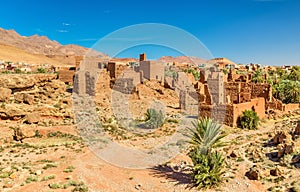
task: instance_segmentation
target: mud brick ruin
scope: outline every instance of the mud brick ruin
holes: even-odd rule
[[[65,83],[72,84],[74,80],[74,77],[76,72],[79,67],[81,60],[83,60],[83,56],[75,56],[75,68],[74,66],[68,67],[60,67],[55,69],[58,73],[58,79],[64,82]]]
[[[237,126],[239,116],[241,115],[244,110],[254,110],[260,118],[264,118],[266,113],[271,110],[278,110],[284,112],[291,110],[295,110],[299,108],[299,104],[284,104],[272,96],[272,87],[266,81],[266,76],[264,76],[266,82],[262,83],[257,83],[251,82],[251,74],[241,75],[236,74],[235,70],[231,70],[229,74],[227,75],[220,71],[209,70],[207,79],[203,73],[207,73],[207,71],[201,73],[201,79],[204,79],[203,85],[204,93],[200,96],[199,105],[199,117],[206,116],[213,118],[230,126]],[[197,91],[201,94],[201,90]]]
[[[165,71],[168,67],[163,63],[155,61],[146,61],[146,54],[140,54],[139,62],[132,64],[122,65],[115,62],[97,62],[86,59],[84,61],[80,58],[76,59],[76,68],[80,68],[74,76],[74,87],[73,91],[79,95],[84,95],[95,96],[95,88],[98,77],[101,73],[106,73],[109,79],[111,89],[125,95],[131,94],[137,91],[136,86],[146,81],[157,81],[166,88],[174,89],[179,97],[180,102],[179,104],[180,108],[185,114],[194,115],[201,117],[207,116],[219,121],[221,123],[231,126],[237,126],[239,116],[246,110],[254,110],[260,118],[264,118],[266,114],[272,111],[277,111],[286,112],[295,110],[299,108],[299,104],[284,104],[272,96],[272,88],[266,81],[266,76],[264,76],[265,81],[262,83],[257,83],[251,82],[252,75],[248,71],[248,74],[237,74],[235,67],[231,67],[229,73],[227,74],[220,70],[218,66],[226,67],[227,60],[220,58],[215,59],[220,64],[216,66],[212,65],[209,69],[199,69],[195,66],[195,70],[200,70],[200,78],[197,82],[193,75],[182,71],[181,69],[171,69],[176,71],[176,77],[165,76]],[[256,70],[260,67],[257,65],[250,65],[251,70]]]

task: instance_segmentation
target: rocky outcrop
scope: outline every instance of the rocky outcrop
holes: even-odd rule
[[[28,104],[30,105],[34,104],[34,97],[31,95],[27,93],[18,93],[20,92],[14,94],[14,99],[19,102],[22,103]]]
[[[0,87],[5,88],[11,89],[14,92],[20,91],[33,88],[33,87],[41,84],[42,83],[48,82],[52,80],[56,79],[56,74],[21,74],[23,75],[17,74],[11,74],[7,75],[0,75]]]
[[[0,87],[0,102],[4,102],[8,100],[9,100],[10,97],[12,92],[10,89],[6,88]]]
[[[4,75],[0,75],[0,86],[5,86],[1,89],[4,90],[9,94],[5,98],[6,102],[3,103],[0,108],[0,119],[7,120],[20,120],[24,123],[29,124],[33,124],[46,125],[45,122],[49,122],[48,118],[51,120],[53,116],[59,122],[59,121],[63,124],[68,124],[72,122],[73,115],[71,106],[72,102],[71,93],[67,92],[65,83],[56,79],[56,74],[10,74]],[[54,124],[59,125],[58,122]],[[10,96],[9,93],[13,93]]]
[[[25,116],[25,122],[29,124],[34,124],[39,122],[41,118],[40,114],[36,112],[32,113],[30,113]]]
[[[37,131],[36,127],[28,126],[20,125],[22,126],[18,126],[14,128],[13,127],[14,132],[13,139],[17,141],[21,141],[21,143],[23,139],[28,138],[34,137],[36,134],[36,129]]]

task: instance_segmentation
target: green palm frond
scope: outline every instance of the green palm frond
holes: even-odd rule
[[[221,139],[226,135],[222,133],[221,128],[222,126],[216,122],[209,118],[205,117],[201,118],[195,122],[193,122],[193,128],[190,128],[190,135],[192,138],[190,142],[194,148],[198,148],[201,152],[202,153],[207,153],[214,147],[218,147],[223,146],[224,143],[221,142]]]

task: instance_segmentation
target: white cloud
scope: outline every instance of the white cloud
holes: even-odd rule
[[[57,32],[64,33],[70,32],[67,30],[60,29],[62,30],[57,30]]]
[[[62,25],[65,26],[70,26],[72,24],[66,23],[63,22]]]

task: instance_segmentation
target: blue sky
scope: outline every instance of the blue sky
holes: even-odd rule
[[[187,0],[183,1],[155,0],[148,1],[124,0],[112,0],[106,1],[98,0],[46,0],[40,1],[26,0],[12,0],[8,1],[1,1],[0,27],[6,29],[15,29],[19,34],[28,36],[35,34],[44,35],[63,44],[78,44],[90,48],[97,40],[118,29],[131,25],[145,23],[162,23],[178,27],[190,33],[196,37],[207,47],[214,57],[226,57],[238,63],[259,63],[267,65],[300,65],[300,0]],[[178,55],[178,52],[158,47],[142,46],[125,51],[118,56],[137,57],[137,52],[150,52],[149,58],[157,58],[163,55]]]

